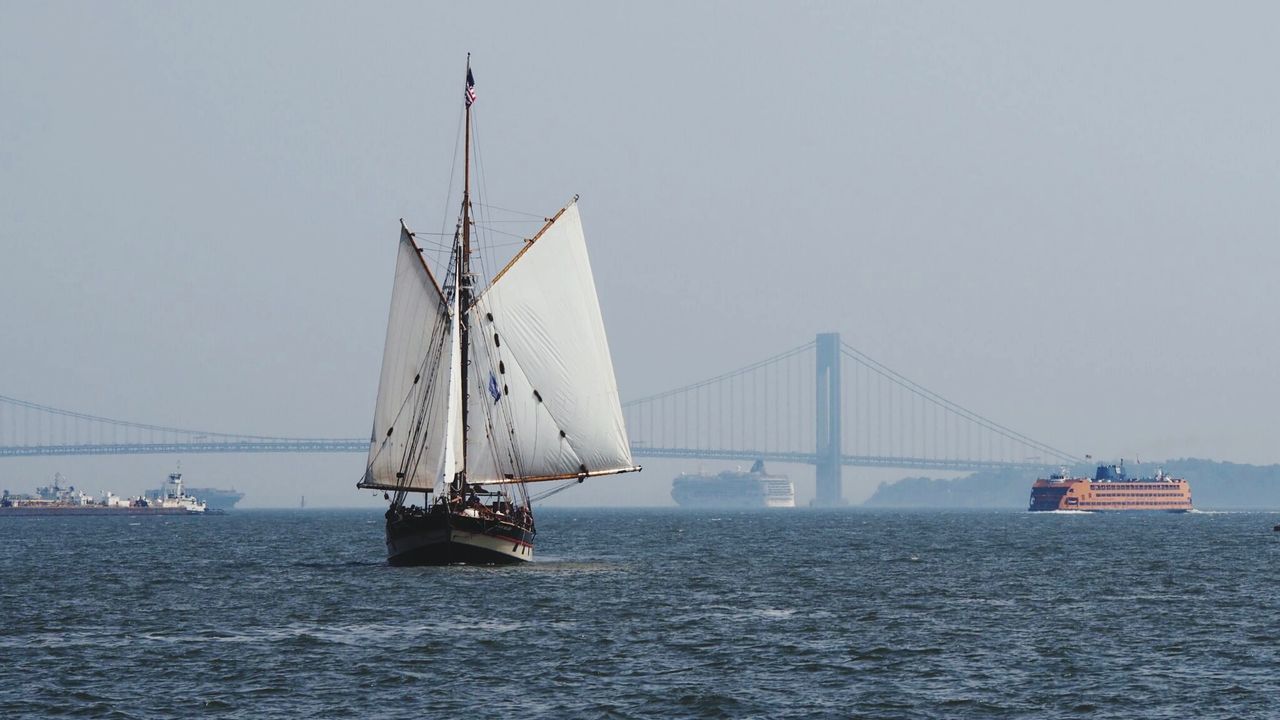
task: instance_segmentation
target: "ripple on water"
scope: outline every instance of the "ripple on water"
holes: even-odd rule
[[[514,567],[392,568],[382,555],[380,517],[373,513],[244,513],[190,523],[53,523],[0,524],[0,542],[19,551],[6,556],[0,598],[0,717],[411,717],[489,714],[525,717],[685,717],[1090,718],[1262,717],[1280,691],[1277,675],[1277,543],[1268,517],[1250,513],[1122,518],[1075,514],[847,512],[719,513],[573,510],[542,513],[537,561]]]

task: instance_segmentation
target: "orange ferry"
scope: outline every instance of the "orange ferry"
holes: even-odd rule
[[[1032,488],[1029,511],[1139,511],[1184,512],[1192,509],[1191,491],[1187,480],[1169,476],[1158,470],[1154,478],[1128,479],[1122,463],[1118,465],[1099,465],[1093,479],[1085,477],[1076,478],[1068,477],[1065,471],[1051,475],[1048,479],[1037,479]]]

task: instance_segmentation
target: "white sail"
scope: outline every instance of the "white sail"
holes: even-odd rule
[[[464,460],[462,426],[461,336],[459,304],[459,295],[455,284],[450,300],[448,390],[445,413],[446,417],[443,454],[443,465],[435,483],[436,492],[442,492],[443,486],[452,480],[456,472],[462,468]],[[455,278],[459,277],[460,273],[455,272]]]
[[[451,340],[449,307],[407,230],[402,228],[366,473],[359,486],[365,488],[423,490],[431,488],[440,472],[444,457],[444,428],[447,423],[448,399],[450,392],[449,372],[454,363],[449,360]]]
[[[565,208],[477,299],[470,310],[471,360],[468,405],[468,476],[473,483],[553,479],[634,470],[620,405],[617,387],[576,202]]]
[[[561,438],[560,429],[544,404],[536,400],[534,388],[516,359],[506,346],[495,347],[493,342],[494,324],[483,319],[486,313],[478,313],[472,320],[471,366],[473,370],[468,390],[469,423],[467,474],[472,483],[499,482],[520,477],[565,473],[567,468],[576,471],[582,463],[565,438]]]

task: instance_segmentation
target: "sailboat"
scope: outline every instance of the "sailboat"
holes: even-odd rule
[[[447,265],[432,272],[412,231],[401,221],[398,253],[368,460],[358,487],[382,490],[390,505],[385,515],[387,557],[391,565],[489,564],[531,561],[536,534],[529,485],[560,481],[554,492],[593,477],[641,470],[633,463],[576,198],[553,215],[490,280],[472,271],[474,218],[471,187],[472,109],[476,96],[469,55],[465,88],[464,177],[462,201]]]

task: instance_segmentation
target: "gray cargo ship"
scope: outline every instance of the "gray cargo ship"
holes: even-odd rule
[[[245,494],[234,489],[200,488],[190,488],[189,492],[206,503],[210,510],[224,511],[232,509],[238,502],[244,498]]]

